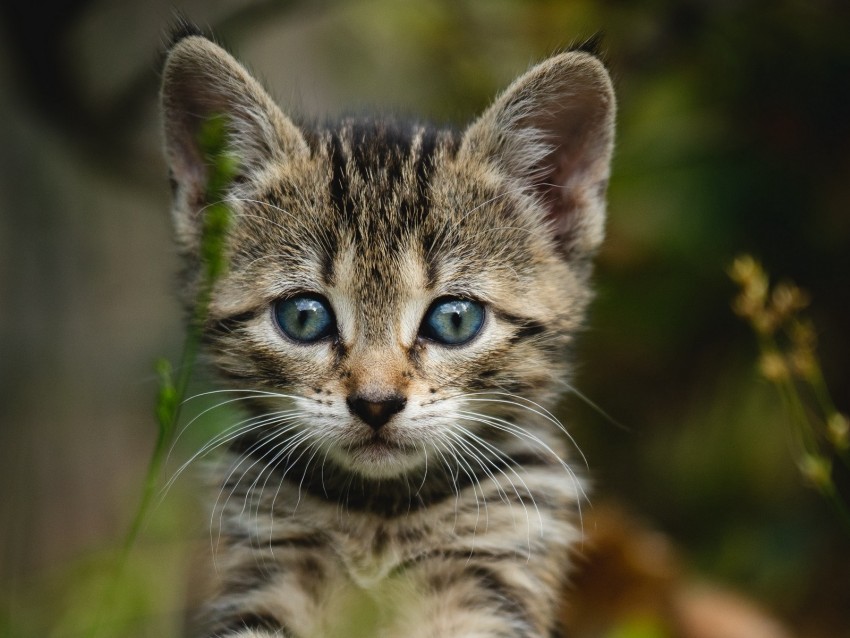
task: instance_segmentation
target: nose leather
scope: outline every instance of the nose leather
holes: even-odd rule
[[[392,416],[403,410],[406,405],[406,397],[398,394],[380,398],[376,400],[368,399],[361,396],[354,395],[347,397],[347,404],[351,412],[362,420],[377,432],[380,428],[388,422]]]

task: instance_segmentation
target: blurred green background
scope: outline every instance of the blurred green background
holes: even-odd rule
[[[676,543],[693,578],[719,583],[759,601],[801,637],[850,635],[850,538],[818,495],[803,484],[795,463],[788,423],[777,394],[756,372],[757,346],[747,327],[729,311],[734,288],[723,271],[737,252],[753,252],[775,276],[789,277],[809,291],[825,375],[840,410],[850,410],[850,2],[844,0],[648,0],[641,2],[575,0],[263,1],[239,0],[126,3],[85,0],[5,0],[0,8],[0,565],[0,636],[72,636],[92,622],[112,556],[133,514],[155,434],[153,360],[178,351],[183,333],[172,280],[177,266],[170,237],[166,169],[161,158],[156,105],[159,55],[175,6],[212,31],[254,69],[291,113],[330,115],[371,108],[459,123],[468,121],[531,62],[600,31],[620,102],[618,142],[610,191],[609,239],[598,260],[598,296],[579,350],[575,385],[611,418],[573,396],[565,399],[560,412],[588,459],[598,501],[616,500]],[[187,475],[157,506],[132,557],[125,585],[108,600],[106,636],[178,636],[192,551],[207,551],[197,478]],[[850,500],[850,477],[839,469],[835,478],[846,500]],[[191,439],[173,455],[185,460]]]

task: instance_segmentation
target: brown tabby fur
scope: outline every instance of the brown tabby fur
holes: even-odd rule
[[[333,126],[295,126],[230,54],[200,35],[188,31],[174,41],[164,67],[162,97],[167,156],[175,183],[174,212],[177,234],[188,272],[187,304],[195,295],[208,168],[196,137],[205,119],[224,114],[229,126],[229,148],[241,167],[225,198],[234,217],[227,241],[228,272],[215,286],[204,336],[209,358],[249,417],[210,443],[229,447],[214,473],[217,585],[201,615],[197,635],[253,638],[277,636],[488,637],[557,636],[557,604],[569,565],[568,550],[580,538],[579,505],[584,490],[567,461],[567,433],[548,411],[565,385],[565,353],[580,325],[589,297],[589,261],[603,237],[604,201],[613,142],[614,98],[607,72],[594,55],[576,50],[551,57],[518,79],[463,133],[385,120],[344,120]],[[272,309],[275,301],[303,293],[322,294],[334,309],[338,334],[311,344],[293,342],[275,326]],[[444,296],[476,300],[486,308],[482,331],[466,345],[446,346],[422,337],[419,326],[432,301]],[[406,406],[376,431],[347,408],[346,398],[382,399],[402,395]]]

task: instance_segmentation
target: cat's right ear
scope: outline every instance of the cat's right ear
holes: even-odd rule
[[[582,258],[593,254],[604,236],[605,198],[614,140],[615,98],[610,78],[603,64],[592,54],[582,51],[571,51],[553,57],[536,66],[515,81],[466,131],[460,152],[461,160],[491,162],[528,193],[534,195],[545,214],[545,221],[552,238],[566,256]]]
[[[260,84],[226,50],[204,37],[191,32],[173,42],[164,62],[161,96],[166,155],[175,188],[174,206],[178,235],[183,241],[198,238],[201,214],[205,205],[209,176],[207,153],[200,138],[204,125],[214,118],[224,118],[226,151],[234,158],[238,166],[235,181],[250,180],[252,175],[271,163],[309,151],[300,131],[280,110]]]

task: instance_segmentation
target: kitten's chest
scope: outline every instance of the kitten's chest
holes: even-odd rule
[[[373,636],[382,635],[382,629],[393,624],[406,608],[419,599],[417,595],[400,595],[401,591],[413,594],[410,581],[405,576],[403,566],[410,557],[416,554],[416,550],[399,539],[398,525],[372,524],[355,524],[331,535],[333,549],[341,577],[336,586],[328,587],[322,608],[328,612],[324,614],[320,629],[316,635],[322,638],[347,638],[352,635]]]
[[[401,539],[409,532],[407,526],[390,523],[366,523],[358,522],[343,529],[335,536],[333,545],[344,570],[354,585],[368,592],[377,590],[399,565],[403,564],[415,551]]]

